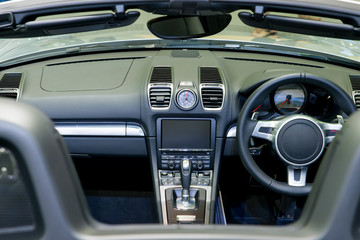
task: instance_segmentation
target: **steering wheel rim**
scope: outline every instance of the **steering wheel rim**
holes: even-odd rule
[[[311,190],[311,182],[302,187],[291,186],[284,182],[277,181],[266,174],[256,163],[250,153],[249,148],[249,141],[257,122],[251,120],[251,116],[255,108],[264,102],[265,98],[272,92],[280,86],[291,83],[306,83],[326,89],[343,112],[348,115],[356,111],[356,107],[354,103],[347,93],[338,86],[337,85],[322,78],[307,74],[301,73],[294,74],[290,74],[274,78],[264,83],[254,91],[246,101],[238,115],[237,130],[237,143],[239,151],[239,155],[247,171],[262,185],[269,189],[282,194],[294,196],[306,196]]]

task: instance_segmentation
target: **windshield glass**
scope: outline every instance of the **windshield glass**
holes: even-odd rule
[[[188,47],[207,48],[211,43],[211,48],[238,48],[236,44],[254,44],[256,43],[267,44],[266,46],[285,46],[294,48],[299,52],[304,49],[318,52],[319,54],[326,53],[358,61],[360,60],[360,46],[359,41],[304,35],[250,27],[241,22],[238,16],[238,12],[233,12],[231,22],[227,28],[218,34],[208,37],[190,40],[162,40],[154,36],[148,29],[146,24],[151,19],[160,16],[149,13],[140,10],[140,16],[136,22],[128,26],[106,30],[41,37],[14,39],[0,39],[0,66],[4,66],[44,57],[66,54],[78,51],[93,51],[111,49],[133,48],[174,47],[178,46],[184,48]],[[316,17],[304,16],[295,16],[301,18],[309,18],[313,20],[325,21],[335,21]],[[138,41],[140,40],[153,40],[151,41]],[[59,18],[59,15],[51,18]],[[228,44],[223,44],[225,40]],[[196,42],[201,42],[201,44],[196,44]]]

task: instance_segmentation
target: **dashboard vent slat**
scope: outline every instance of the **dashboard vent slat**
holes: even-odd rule
[[[169,107],[170,103],[171,95],[171,88],[169,87],[164,86],[160,86],[158,87],[154,87],[150,88],[150,94],[149,92],[150,99],[150,103],[151,107],[160,108],[165,108]]]
[[[360,91],[360,75],[350,75],[350,79],[352,86],[353,91],[357,91],[356,90]]]
[[[172,71],[171,67],[154,67],[151,74],[150,78],[150,82],[148,86],[149,101],[151,109],[160,110],[164,110],[170,108],[172,89]]]
[[[355,104],[357,109],[359,110],[360,108],[360,91],[354,91],[353,94]]]
[[[0,88],[19,88],[20,82],[22,75],[21,73],[5,73],[0,81]]]
[[[349,75],[353,91],[353,99],[356,106],[359,111],[360,107],[360,75]]]
[[[22,73],[5,73],[2,77],[0,81],[0,97],[8,98],[16,100],[18,99],[20,83],[22,78]]]
[[[150,80],[150,83],[171,83],[172,81],[171,67],[154,67],[152,73]]]
[[[222,108],[223,104],[225,91],[224,86],[222,83],[222,79],[218,67],[200,67],[200,89],[202,105],[205,110],[219,110]]]
[[[200,83],[212,83],[221,84],[222,82],[218,68],[214,67],[201,67],[200,70]]]
[[[223,89],[218,87],[205,87],[201,89],[202,101],[203,105],[205,109],[218,109],[222,107],[223,101]]]

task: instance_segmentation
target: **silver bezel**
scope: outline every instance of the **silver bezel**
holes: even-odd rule
[[[16,101],[18,101],[19,100],[20,90],[16,88],[0,88],[0,97],[2,94],[11,93],[16,93]]]
[[[0,78],[1,79],[3,78],[5,74],[17,73],[21,73],[21,78],[19,83],[19,87],[17,88],[0,88],[0,96],[1,94],[12,93],[16,93],[17,97],[16,96],[16,101],[18,101],[20,99],[21,91],[23,85],[24,73],[20,72],[6,72],[2,74]]]
[[[183,110],[190,110],[194,108],[197,104],[198,100],[197,94],[191,89],[186,88],[179,90],[176,95],[176,103],[179,108]],[[183,92],[185,91],[188,91],[192,93],[193,94],[195,99],[193,104],[191,106],[187,107],[182,106],[179,102],[179,95]]]
[[[354,103],[358,110],[360,107],[360,106],[356,105],[356,101],[355,96],[360,95],[360,91],[353,91],[352,94],[353,99]]]
[[[213,111],[217,111],[222,110],[223,106],[224,106],[225,98],[226,94],[224,85],[222,84],[217,84],[205,83],[201,83],[199,87],[200,91],[200,95],[202,107],[204,110]],[[202,89],[206,88],[217,88],[222,89],[223,93],[223,97],[222,104],[219,108],[208,108],[204,107],[203,101],[202,90]]]
[[[148,97],[148,103],[151,109],[154,110],[166,110],[170,109],[172,101],[173,85],[172,83],[150,83],[149,82],[147,91]],[[166,88],[170,88],[170,97],[169,106],[167,107],[155,107],[151,106],[150,95],[150,89],[155,87],[157,88],[161,87]]]

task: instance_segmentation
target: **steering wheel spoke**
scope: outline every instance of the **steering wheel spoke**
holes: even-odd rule
[[[325,135],[326,143],[327,144],[331,143],[334,139],[337,132],[341,130],[342,126],[342,123],[340,119],[338,122],[339,123],[329,123],[318,121],[318,123],[323,129]]]
[[[275,134],[274,134],[276,129],[279,124],[279,122],[277,121],[257,121],[256,125],[252,133],[252,137],[255,137],[263,139],[270,141],[273,141],[274,137],[275,139]]]
[[[288,177],[288,184],[289,186],[302,187],[306,185],[307,169],[309,168],[305,167],[301,167],[289,166],[287,167]]]

